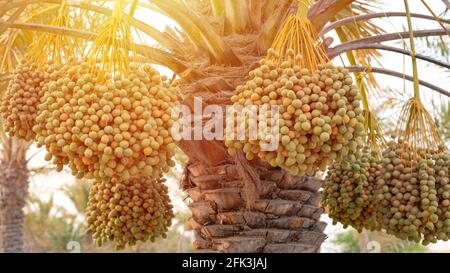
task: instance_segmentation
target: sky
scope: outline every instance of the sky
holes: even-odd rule
[[[47,199],[53,196],[56,205],[64,207],[70,211],[75,212],[75,208],[70,201],[59,189],[66,184],[74,183],[74,179],[66,169],[63,173],[53,173],[45,175],[36,175],[31,178],[30,191],[33,194],[38,196],[43,199]],[[450,72],[427,64],[420,60],[418,61],[420,78],[426,80],[443,88],[450,86]],[[410,59],[397,54],[383,52],[384,54],[380,61],[385,68],[402,72],[403,70],[407,74],[412,74],[411,70]],[[405,98],[411,97],[413,88],[411,83],[405,82],[400,79],[382,75],[377,75],[377,79],[381,84],[381,88],[387,89],[388,88],[397,89],[402,93],[406,92]],[[163,30],[167,25],[176,26],[176,23],[157,13],[145,11],[145,13],[138,10],[135,15],[139,19],[148,23],[158,29]],[[170,179],[168,184],[172,201],[176,211],[185,211],[188,209],[183,199],[183,195],[181,191],[178,187],[177,181]],[[324,215],[322,219],[329,223],[325,231],[329,238],[323,245],[323,252],[333,252],[338,251],[330,242],[336,233],[344,231],[341,225],[333,226],[328,218]],[[388,20],[381,20],[383,28],[389,32],[398,32],[403,31],[406,24],[405,18],[391,18]],[[427,88],[421,88],[421,95],[423,99],[427,104],[433,102],[437,104],[448,101]],[[31,160],[29,165],[30,169],[48,164],[44,160],[45,150],[38,151],[35,147],[29,150],[30,155],[38,152]],[[419,19],[413,19],[413,24],[416,29],[436,29],[440,27],[437,23]],[[404,11],[403,1],[399,0],[391,1],[384,1],[385,5],[384,11]],[[420,0],[410,0],[410,4],[411,12],[416,12],[425,14],[429,14],[426,8],[421,4]],[[440,0],[429,0],[427,1],[434,11],[438,14],[444,10],[444,6]],[[450,250],[450,242],[441,242],[429,247],[430,251]],[[369,100],[372,107],[378,107],[381,101],[374,96],[370,96]],[[399,109],[385,111],[381,114],[385,116],[395,116]],[[418,51],[426,55],[431,55],[429,49],[419,46]],[[171,71],[163,67],[158,67],[161,73],[171,76]],[[401,48],[401,43],[398,42],[388,43]],[[153,44],[152,39],[146,38],[145,41],[150,44]],[[450,16],[450,11],[446,17]]]

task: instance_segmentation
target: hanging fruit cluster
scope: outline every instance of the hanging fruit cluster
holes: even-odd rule
[[[326,179],[322,204],[334,220],[353,227],[360,231],[364,228],[372,230],[383,230],[401,239],[419,242],[423,244],[434,243],[438,240],[448,240],[450,236],[450,188],[449,179],[450,157],[443,147],[436,151],[420,150],[415,153],[411,153],[402,140],[392,140],[383,152],[381,160],[371,159],[371,168],[366,168],[364,175],[360,175],[361,166],[354,163],[346,165],[342,163],[333,165],[330,169]],[[355,187],[348,188],[348,184],[362,186],[360,190]],[[365,184],[367,176],[371,182]],[[346,166],[350,166],[346,171],[342,171]],[[351,194],[347,193],[349,189],[353,190]],[[368,198],[363,198],[361,191]],[[347,178],[353,174],[353,179]],[[358,197],[363,199],[357,201]]]
[[[227,139],[226,144],[230,153],[234,155],[235,149],[242,149],[249,160],[257,156],[275,166],[281,167],[296,175],[312,174],[317,167],[323,170],[336,159],[340,159],[350,152],[354,152],[357,146],[357,138],[364,133],[364,119],[360,105],[360,97],[351,77],[346,69],[327,64],[319,65],[317,70],[312,73],[308,69],[300,67],[292,61],[285,61],[279,66],[269,58],[261,61],[261,66],[250,73],[250,80],[244,85],[237,87],[237,94],[232,97],[233,107],[256,105],[258,110],[265,110],[276,104],[279,108],[279,116],[270,117],[266,119],[261,118],[261,111],[258,111],[258,119],[254,121],[252,115],[241,115],[242,120],[237,119],[237,124],[245,124],[245,138],[241,140],[237,139],[239,126],[233,126],[234,134],[232,139]],[[278,150],[270,151],[261,151],[261,144],[269,145],[274,137],[279,140]],[[258,130],[265,129],[265,135],[256,141],[250,138],[256,121]],[[279,136],[272,133],[276,124],[276,117],[279,123]],[[272,50],[268,55],[276,58],[278,54]],[[291,56],[296,59],[302,56]]]
[[[161,236],[165,238],[168,227],[170,227],[173,216],[172,207],[169,200],[167,187],[163,183],[165,179],[141,178],[125,180],[125,181],[113,179],[107,182],[103,181],[99,181],[95,182],[90,192],[86,214],[89,232],[91,232],[97,245],[101,246],[108,241],[115,241],[117,251],[128,245],[135,245],[137,241],[152,241],[156,238]]]
[[[444,225],[450,215],[445,213],[448,208],[449,196],[444,192],[449,192],[448,179],[448,170],[450,166],[447,152],[433,152],[426,150],[419,151],[417,155],[405,151],[404,143],[391,141],[388,148],[384,153],[382,174],[378,182],[379,186],[378,197],[380,201],[378,217],[382,227],[389,233],[403,239],[411,240],[425,244],[436,242],[438,237],[446,240],[450,234],[450,225]],[[439,178],[439,173],[445,175]]]
[[[365,149],[348,155],[340,162],[335,162],[329,167],[322,196],[322,206],[326,208],[328,214],[333,220],[335,225],[338,222],[342,223],[344,227],[351,226],[361,232],[363,228],[374,230],[378,228],[374,213],[377,208],[373,206],[376,196],[372,194],[375,190],[375,182],[376,176],[380,174],[381,165],[377,162],[376,155],[372,154],[366,147]]]
[[[123,10],[127,1],[117,0],[114,5],[112,15],[102,26],[102,30],[94,41],[84,62],[75,70],[69,68],[66,80],[57,86],[57,93],[48,96],[48,100],[58,102],[57,107],[42,110],[53,114],[56,110],[67,115],[67,121],[53,115],[53,120],[43,117],[46,127],[36,128],[43,131],[44,142],[49,131],[61,142],[51,154],[56,159],[67,157],[73,173],[81,177],[95,178],[95,183],[89,198],[88,219],[88,228],[99,245],[112,240],[119,250],[138,241],[144,242],[161,236],[165,237],[173,215],[172,208],[162,176],[174,164],[172,157],[174,153],[175,145],[170,133],[170,128],[173,124],[172,111],[179,101],[177,88],[173,87],[151,66],[142,64],[136,52],[130,23],[137,1],[131,7],[130,16],[124,16]],[[56,124],[70,122],[72,136],[64,132],[52,132],[52,126],[56,119]]]
[[[52,73],[54,69],[53,67],[48,67],[45,69],[35,64],[24,63],[17,67],[14,73],[14,76],[9,85],[4,96],[1,101],[0,111],[4,122],[4,130],[12,136],[15,136],[30,141],[34,139],[35,135],[32,129],[35,124],[35,120],[38,112],[38,105],[44,92],[44,86],[54,74]]]
[[[450,220],[448,210],[449,200],[449,155],[446,150],[433,119],[424,106],[420,98],[418,74],[415,53],[414,38],[408,2],[405,0],[405,4],[410,38],[414,85],[414,97],[408,100],[401,110],[396,129],[398,138],[388,143],[388,147],[384,152],[380,163],[382,167],[381,172],[376,181],[376,189],[373,194],[377,196],[376,208],[376,218],[381,228],[401,239],[424,243],[434,243],[438,240],[448,240],[450,233]]]
[[[171,111],[178,98],[175,90],[163,84],[160,75],[148,65],[141,69],[138,65],[130,65],[130,75],[124,79],[116,78],[112,81],[98,82],[95,76],[89,72],[91,67],[85,63],[79,64],[67,64],[59,70],[61,77],[49,83],[46,90],[34,130],[37,135],[38,146],[46,145],[48,153],[45,159],[52,160],[61,170],[63,165],[69,165],[73,174],[80,178],[83,177],[109,180],[114,177],[124,180],[143,175],[157,178],[173,164],[171,160],[175,146],[169,132],[172,122]]]
[[[307,8],[311,1],[300,0],[297,14],[288,17],[276,37],[265,59],[261,60],[259,67],[249,73],[250,79],[243,85],[237,87],[236,93],[231,99],[234,107],[238,109],[249,106],[256,106],[257,115],[238,115],[237,126],[228,122],[227,131],[225,144],[232,155],[239,149],[243,150],[249,160],[258,157],[274,166],[280,167],[295,175],[313,175],[316,169],[323,170],[336,159],[340,159],[356,149],[359,137],[364,133],[364,118],[360,104],[361,99],[358,90],[353,84],[353,80],[346,69],[333,66],[328,59],[322,43],[319,39],[313,25],[307,17]],[[272,106],[278,106],[278,115],[270,112]],[[241,126],[245,126],[243,137]],[[257,129],[257,138],[253,137]],[[266,149],[261,147],[271,147]]]
[[[77,39],[64,35],[59,35],[52,33],[43,33],[30,45],[29,49],[14,72],[13,79],[10,83],[2,100],[0,109],[4,123],[4,129],[11,135],[29,141],[34,140],[35,134],[32,129],[39,111],[38,106],[45,91],[45,87],[49,81],[58,79],[57,73],[60,66],[63,63],[69,58],[73,58],[79,55],[81,51],[77,43]],[[60,5],[58,13],[55,17],[49,24],[53,26],[71,28],[73,23],[70,19],[70,8],[66,1],[62,1]]]

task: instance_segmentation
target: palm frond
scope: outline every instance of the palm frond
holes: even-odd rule
[[[250,24],[250,19],[249,0],[223,0],[224,5],[225,23],[225,33],[229,34],[236,33],[241,33],[245,32]]]
[[[204,50],[207,50],[213,63],[215,62],[228,65],[237,65],[241,64],[241,61],[232,50],[215,31],[215,30],[202,15],[195,12],[188,8],[185,4],[180,1],[176,0],[170,2],[162,0],[154,0],[152,3],[162,12],[177,22],[183,29],[183,30],[189,37],[193,43],[200,44]]]

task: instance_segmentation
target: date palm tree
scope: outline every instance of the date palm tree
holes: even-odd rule
[[[318,252],[326,237],[324,233],[325,223],[320,221],[323,211],[319,206],[321,180],[316,177],[297,177],[257,160],[248,161],[241,152],[234,156],[229,156],[222,140],[182,140],[177,144],[189,158],[180,185],[190,195],[192,216],[187,224],[195,230],[196,239],[194,245],[198,251],[207,252]],[[124,13],[133,27],[156,41],[156,45],[137,44],[136,49],[147,61],[170,68],[178,78],[183,97],[183,103],[193,109],[195,99],[201,97],[204,106],[213,104],[225,106],[229,103],[236,87],[248,80],[248,72],[257,67],[260,59],[264,57],[287,16],[297,9],[298,0],[151,0],[147,1],[130,1],[132,14],[151,12],[157,12],[176,22],[178,27],[168,27],[161,32],[149,24]],[[447,35],[447,30],[442,28],[398,33],[386,33],[371,20],[378,18],[393,17],[406,17],[406,12],[378,12],[375,1],[355,0],[315,0],[308,9],[308,17],[323,40],[330,60],[339,56],[347,59],[349,70],[354,72],[361,90],[367,121],[368,139],[376,142],[379,135],[376,117],[371,113],[368,102],[369,90],[376,87],[375,74],[381,73],[409,80],[418,79],[399,72],[372,66],[383,50],[408,55],[448,68],[448,64],[407,50],[386,45],[388,41],[409,38],[411,33],[416,37]],[[56,0],[36,1],[32,0],[10,1],[2,0],[0,7],[0,35],[3,29],[18,29],[28,32],[49,32],[91,40],[96,37],[96,33],[82,27],[66,28],[24,21],[21,17],[11,18],[15,11],[40,4],[43,8],[63,2]],[[86,10],[100,17],[109,16],[112,12],[99,1],[78,1],[68,3],[75,9]],[[449,22],[432,14],[410,14],[409,17],[437,21],[444,26]],[[449,97],[448,91],[425,81],[419,83]],[[339,37],[333,44],[332,33]]]
[[[23,210],[28,190],[28,172],[26,154],[30,144],[17,138],[8,136],[0,129],[1,158],[0,161],[0,252],[22,252],[26,251],[24,236],[24,214]],[[17,58],[21,55],[27,40],[30,41],[31,36],[3,27],[0,27],[0,43],[1,47],[0,52],[2,56],[0,64],[1,71],[8,75],[12,73],[17,63]],[[23,15],[24,8],[19,8],[9,15],[9,20],[14,20]],[[9,76],[7,76],[7,80],[0,81],[0,94],[4,94],[8,84]],[[16,42],[12,43],[13,39]]]
[[[28,190],[28,175],[27,162],[25,154],[30,144],[16,138],[9,137],[2,135],[2,146],[0,166],[0,252],[25,252],[24,235],[24,214],[23,209],[25,205],[25,200]]]

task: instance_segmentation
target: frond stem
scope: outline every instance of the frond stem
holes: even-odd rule
[[[413,27],[412,24],[409,7],[408,0],[404,0],[405,9],[407,14],[407,20],[409,33],[411,57],[413,72],[414,92],[414,97],[420,101],[419,85],[418,72],[416,56]]]
[[[353,17],[343,18],[345,19],[338,20],[327,25],[320,31],[319,36],[322,36],[331,31],[340,27],[360,21],[366,21],[372,19],[388,17],[402,17],[406,16],[406,12],[382,12],[378,13],[374,13],[358,15]],[[411,13],[411,17],[416,18],[429,20],[436,21],[436,19],[432,16],[416,13]],[[450,20],[439,18],[441,22],[450,24]]]
[[[400,32],[384,34],[376,35],[355,40],[344,43],[328,49],[332,52],[342,53],[348,51],[348,48],[362,47],[366,45],[371,44],[409,38],[409,32]],[[446,35],[446,31],[441,29],[433,29],[429,30],[417,30],[413,32],[415,38],[427,37],[432,36],[439,36]]]
[[[329,50],[327,53],[331,60],[332,59],[344,53],[350,52],[354,50],[370,49],[383,50],[399,53],[401,54],[410,56],[410,51],[395,47],[381,44],[377,43],[373,43],[375,44],[371,44],[363,45],[361,44],[347,48],[344,52],[338,52],[334,50]],[[415,54],[416,58],[445,68],[450,69],[450,64],[448,64],[444,62],[438,60],[421,54]]]
[[[395,71],[382,68],[375,67],[353,66],[348,66],[347,69],[352,72],[367,72],[369,71],[375,73],[383,74],[403,79],[405,79],[412,82],[414,81],[413,77],[409,75]],[[419,79],[419,84],[426,87],[431,89],[439,93],[448,97],[450,97],[450,92],[430,83]]]

